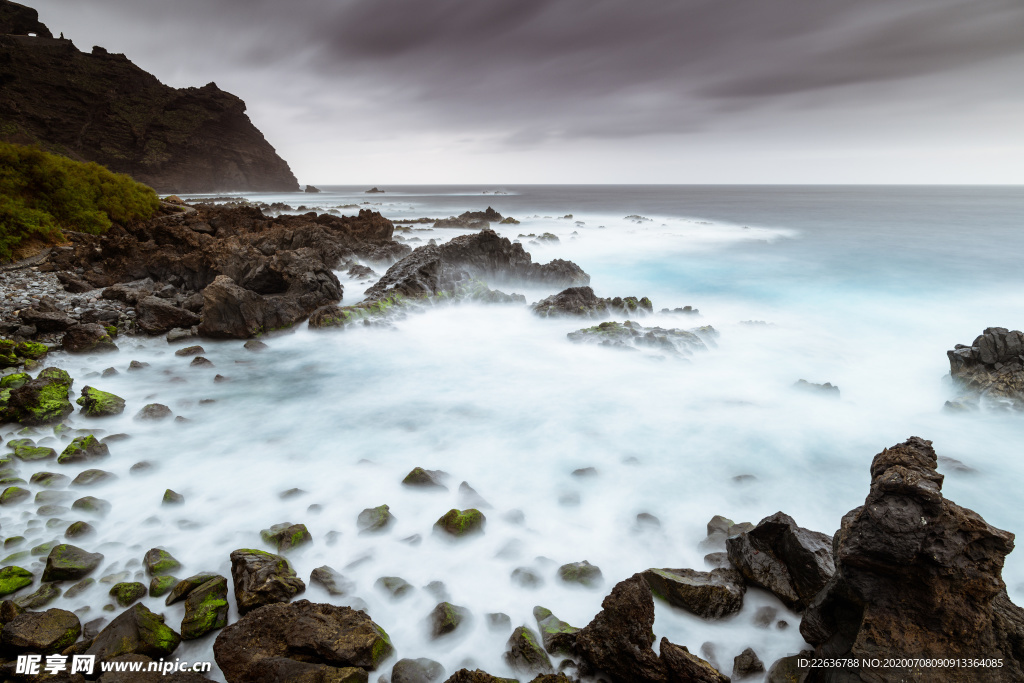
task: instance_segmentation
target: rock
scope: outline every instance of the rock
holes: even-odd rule
[[[517,567],[511,574],[511,578],[512,582],[520,587],[534,589],[543,586],[545,580],[535,571],[528,567]]]
[[[89,469],[80,473],[71,483],[72,486],[91,486],[110,482],[118,478],[111,473],[103,470],[95,469]]]
[[[532,263],[532,258],[519,244],[500,237],[493,230],[485,229],[478,233],[457,237],[442,245],[429,245],[420,247],[388,269],[378,282],[366,291],[366,300],[375,301],[397,294],[413,298],[453,291],[462,283],[475,278],[488,282],[495,281],[527,282],[550,285],[573,285],[589,283],[589,276],[574,263],[557,259],[543,265]]]
[[[168,343],[173,343],[198,336],[198,330],[196,325],[190,328],[175,328],[168,331],[165,337]],[[201,310],[202,300],[201,295],[196,295],[199,297],[197,311]],[[187,310],[191,310],[189,307],[190,303],[186,302],[183,307]]]
[[[76,320],[63,312],[55,310],[43,310],[39,308],[27,308],[20,311],[19,318],[23,325],[34,326],[39,333],[55,333],[62,332],[77,324]]]
[[[147,594],[147,589],[145,585],[139,582],[123,582],[115,584],[110,590],[109,593],[121,607],[127,607],[143,597]]]
[[[180,642],[180,636],[165,624],[162,615],[154,614],[141,603],[137,603],[123,612],[100,631],[86,651],[86,654],[95,656],[98,661],[103,662],[124,654],[140,654],[157,659],[169,656],[177,647]]]
[[[426,470],[417,466],[403,479],[402,484],[406,486],[425,488],[437,488],[447,490],[447,487],[442,483],[445,473],[438,470]]]
[[[428,620],[430,624],[431,638],[436,639],[456,631],[462,625],[470,619],[470,613],[468,609],[445,602],[440,602],[432,611]]]
[[[70,539],[88,536],[95,533],[94,527],[86,522],[82,521],[76,521],[69,526],[65,532],[65,537]]]
[[[708,662],[690,653],[686,647],[673,644],[663,637],[660,643],[661,660],[665,665],[669,682],[706,683],[729,683],[730,679],[719,672]]]
[[[571,563],[560,566],[557,572],[558,577],[562,582],[577,584],[589,588],[595,588],[600,587],[603,583],[603,576],[600,568],[595,566],[585,560],[581,562]]]
[[[162,497],[161,504],[164,505],[182,505],[185,501],[185,496],[170,489],[166,489]]]
[[[38,610],[53,602],[61,596],[61,590],[56,583],[43,583],[33,593],[15,599],[16,606],[28,610]]]
[[[815,649],[815,656],[870,658],[1002,658],[1002,666],[991,680],[1024,680],[1024,610],[1009,601],[1001,574],[1005,557],[1013,548],[1013,534],[988,525],[976,512],[960,507],[942,496],[943,476],[936,471],[937,459],[930,441],[913,437],[876,455],[871,464],[871,487],[864,505],[847,513],[835,538],[836,572],[806,610],[800,625],[801,634]],[[925,680],[914,670],[898,667],[877,672],[842,672],[849,681]],[[927,680],[941,683],[966,680],[962,669],[927,669]]]
[[[524,625],[515,629],[507,642],[504,658],[509,667],[518,673],[530,675],[535,673],[552,674],[554,670],[550,659],[540,644],[540,640],[536,633]]]
[[[389,511],[389,505],[382,505],[375,508],[368,508],[363,510],[357,517],[357,527],[364,533],[374,533],[383,531],[387,529],[395,519]]]
[[[187,578],[180,581],[175,580],[165,601],[165,605],[169,606],[181,600],[183,600],[194,590],[200,586],[214,579],[220,578],[219,575],[212,573],[202,573]]]
[[[11,486],[4,489],[0,496],[0,506],[5,506],[14,505],[25,500],[31,496],[31,492],[18,486]]]
[[[541,317],[564,316],[605,317],[615,314],[631,316],[653,313],[653,307],[649,299],[632,297],[599,298],[588,285],[569,288],[531,305],[531,310]]]
[[[57,459],[58,464],[75,464],[97,460],[109,456],[109,447],[91,434],[83,436],[75,437],[65,448]]]
[[[256,609],[221,631],[214,644],[214,657],[228,682],[282,680],[366,681],[365,671],[373,671],[392,653],[393,647],[385,631],[361,611],[301,600],[291,604],[271,604]],[[321,678],[276,677],[274,673],[293,666],[290,662],[312,665],[319,669]],[[347,678],[357,674],[349,668],[356,668],[363,673],[357,678]]]
[[[197,345],[184,347],[175,351],[175,356],[184,357],[196,356],[205,353],[204,347]]]
[[[169,576],[155,576],[151,578],[148,591],[149,597],[161,597],[167,594],[180,582],[176,577],[168,575]]]
[[[90,553],[73,545],[63,544],[54,547],[50,552],[47,558],[42,578],[43,582],[50,581],[75,580],[86,577],[96,569],[102,561],[104,556],[99,553]]]
[[[1010,407],[1016,410],[1024,410],[1024,333],[997,327],[984,329],[983,334],[976,338],[971,346],[957,344],[953,350],[947,351],[953,383],[962,394],[956,402],[966,406],[975,406],[982,402],[988,405]]]
[[[467,669],[459,669],[443,683],[519,683],[517,679],[497,678],[479,669],[471,671]]]
[[[307,184],[304,190],[304,192],[309,193],[319,193],[322,191],[317,188],[311,185]]]
[[[580,629],[572,626],[554,616],[551,611],[541,606],[536,606],[533,610],[533,614],[538,624],[544,648],[549,653],[553,655],[562,654],[568,656],[573,656],[575,651],[575,642],[576,634]]]
[[[840,398],[840,391],[838,386],[835,386],[828,382],[821,384],[809,382],[803,379],[800,379],[792,386],[796,389],[810,393],[835,398]]]
[[[508,632],[511,628],[511,618],[506,614],[498,612],[500,613],[490,613],[486,614],[487,625],[489,630],[493,631]]]
[[[81,413],[89,417],[104,417],[122,414],[125,407],[125,400],[112,393],[99,390],[89,386],[85,386],[76,402],[82,408]]]
[[[784,657],[778,660],[770,667],[765,680],[766,683],[803,683],[807,680],[810,670],[805,666],[800,666],[799,660],[808,658],[812,655],[812,651],[802,651],[799,655],[795,655]]]
[[[148,576],[161,576],[170,574],[183,567],[169,552],[160,548],[151,548],[144,556],[142,562]]]
[[[733,671],[733,679],[739,681],[765,672],[765,668],[763,663],[754,650],[748,647],[739,655],[734,658]]]
[[[378,578],[375,583],[375,587],[388,593],[394,601],[408,596],[414,589],[412,585],[400,577],[387,576]]]
[[[288,602],[291,598],[305,590],[305,584],[296,575],[288,561],[281,556],[254,549],[241,549],[231,552],[232,576],[236,601],[240,614],[244,615],[256,608],[267,604]]]
[[[26,426],[37,426],[59,423],[72,413],[74,409],[69,400],[69,394],[73,381],[66,371],[55,368],[44,368],[36,378],[19,387],[10,390],[6,407],[0,410],[0,421],[16,422]]]
[[[743,582],[743,576],[731,569],[715,569],[710,572],[702,572],[689,569],[648,569],[642,575],[656,597],[662,598],[672,605],[689,611],[705,619],[716,619],[734,614],[742,608],[743,598],[746,588]]]
[[[304,524],[293,524],[289,522],[274,525],[269,529],[261,530],[261,537],[264,542],[275,546],[278,552],[285,552],[310,542],[312,538]]]
[[[646,327],[628,320],[623,323],[613,322],[604,322],[593,327],[581,329],[567,334],[568,339],[576,343],[586,343],[621,349],[638,350],[674,356],[688,356],[694,353],[707,350],[707,343],[717,336],[717,332],[709,326],[698,328],[688,331],[675,328]]]
[[[44,612],[23,612],[4,624],[0,636],[3,647],[8,653],[51,654],[60,652],[77,640],[81,632],[81,625],[77,616],[71,612],[60,609],[50,609]]]
[[[34,574],[31,572],[18,566],[6,566],[0,570],[0,597],[14,593],[27,586],[33,584]]]
[[[468,211],[458,216],[434,221],[433,227],[463,228],[474,229],[479,229],[488,228],[491,222],[502,222],[502,215],[489,207],[484,211],[472,212]]]
[[[109,502],[105,500],[96,498],[92,496],[86,496],[76,500],[72,505],[72,509],[90,512],[100,515],[105,515],[109,513],[111,507]]]
[[[619,582],[602,603],[602,610],[590,624],[576,633],[576,650],[588,672],[605,672],[615,682],[648,681],[666,681],[665,667],[651,647],[653,643],[654,603],[649,589],[641,574],[636,574],[629,579]]]
[[[46,488],[62,488],[68,485],[71,480],[68,476],[61,474],[49,472],[37,472],[30,477],[30,483]]]
[[[134,419],[141,421],[153,421],[165,419],[171,416],[173,413],[169,407],[165,405],[157,403],[152,403],[145,406],[135,415]]]
[[[459,494],[460,504],[467,508],[485,509],[489,509],[493,507],[474,490],[467,482],[463,481],[460,485],[458,490]]]
[[[214,367],[214,364],[206,358],[201,356],[197,356],[190,362],[190,367]]]
[[[245,342],[243,346],[246,350],[256,352],[263,351],[269,348],[269,346],[263,342],[255,339],[252,339]]]
[[[799,527],[789,515],[779,512],[764,519],[752,530],[729,539],[726,544],[729,559],[746,581],[773,593],[789,607],[798,611],[804,609],[830,579],[835,570],[832,552],[832,537]]]
[[[478,510],[472,508],[465,510],[451,509],[434,523],[434,531],[441,531],[453,537],[460,538],[483,533],[487,518]]]
[[[61,341],[64,351],[78,354],[116,352],[118,348],[111,338],[106,328],[97,323],[84,323],[68,328]]]
[[[330,567],[325,565],[312,570],[309,583],[319,585],[332,596],[341,597],[348,595],[353,592],[355,587],[353,583]]]
[[[221,576],[217,576],[190,591],[185,600],[185,613],[181,626],[181,635],[183,640],[189,640],[196,639],[210,632],[224,627],[228,624],[227,579]]]
[[[391,683],[436,683],[444,677],[445,671],[443,666],[438,662],[424,658],[417,659],[401,659],[393,666],[391,674]]]
[[[161,298],[154,296],[150,296],[139,300],[136,305],[137,317],[137,323],[140,329],[150,335],[164,334],[175,328],[189,328],[200,323],[200,317],[191,312],[180,308]]]
[[[133,360],[129,362],[128,372],[137,372],[145,369],[151,366],[148,362]]]

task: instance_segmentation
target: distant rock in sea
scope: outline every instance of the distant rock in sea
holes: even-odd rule
[[[305,193],[319,193],[322,191],[321,190],[314,186],[310,185],[307,184],[304,190]]]
[[[957,344],[954,349],[946,351],[950,364],[950,376],[961,394],[955,401],[947,401],[946,408],[952,410],[960,410],[977,407],[981,401],[987,406],[1024,410],[1024,333],[997,327],[989,327],[969,346]]]
[[[378,189],[377,187],[374,187],[364,192],[368,194],[373,193],[383,193],[386,191]]]
[[[70,40],[54,39],[46,26],[38,22],[36,10],[0,0],[0,122],[0,140],[23,144],[33,144],[80,161],[95,161],[117,172],[125,173],[163,193],[237,191],[299,191],[299,186],[287,163],[279,156],[245,114],[245,102],[210,83],[200,88],[172,89],[132,63],[127,57],[95,46],[90,54],[79,51]]]

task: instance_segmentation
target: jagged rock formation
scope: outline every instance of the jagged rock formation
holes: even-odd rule
[[[975,406],[982,401],[989,405],[1012,407],[1018,410],[1024,410],[1024,333],[996,327],[988,328],[969,347],[958,343],[954,349],[946,352],[950,362],[950,373],[954,383],[963,393],[959,399],[947,403],[947,407],[956,409]]]
[[[617,313],[625,315],[640,315],[653,312],[653,305],[647,297],[625,297],[603,298],[597,297],[590,286],[569,287],[532,305],[533,312],[542,317],[561,316],[604,317]]]
[[[378,282],[366,292],[367,301],[375,301],[396,293],[404,296],[415,297],[449,291],[474,278],[480,278],[490,283],[515,281],[557,285],[586,284],[590,278],[578,265],[558,258],[544,265],[533,263],[531,255],[518,245],[488,229],[475,234],[459,236],[444,244],[419,247],[408,256],[392,266]]]
[[[631,350],[642,350],[678,356],[689,356],[695,351],[707,351],[707,344],[715,345],[714,339],[719,334],[710,326],[705,326],[688,331],[675,328],[645,327],[627,319],[624,323],[609,321],[595,326],[574,331],[567,334],[569,340],[578,343],[588,343],[615,348]]]
[[[162,83],[124,57],[95,46],[90,54],[79,51],[70,40],[54,39],[44,25],[38,23],[35,10],[4,0],[0,0],[0,35],[0,46],[0,139],[21,144],[37,143],[45,149],[82,161],[95,161],[164,192],[267,191],[299,191],[299,184],[289,168],[246,115],[244,101],[211,83],[199,88],[174,89]]]
[[[503,219],[502,215],[489,206],[485,211],[477,211],[475,212],[467,211],[456,217],[454,216],[444,219],[439,219],[434,222],[433,227],[437,228],[442,227],[472,229],[484,229],[489,227],[491,222],[501,222]]]
[[[815,656],[827,658],[901,658],[906,657],[1000,659],[1002,666],[937,668],[933,667],[882,668],[870,671],[846,670],[813,670],[806,681],[865,682],[1006,682],[1024,680],[1024,611],[1009,601],[1001,575],[1005,557],[1013,548],[1014,535],[987,524],[981,516],[942,497],[943,476],[936,471],[937,458],[930,442],[913,436],[907,441],[876,454],[871,466],[872,484],[864,505],[846,514],[834,539],[836,573],[805,612],[800,628],[805,640],[815,646]]]

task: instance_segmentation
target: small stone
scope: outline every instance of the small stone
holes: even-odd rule
[[[562,582],[567,583],[578,584],[588,588],[597,588],[603,584],[603,576],[599,567],[595,566],[584,560],[583,562],[571,563],[560,566],[557,572],[558,577]]]
[[[80,510],[101,515],[106,515],[110,510],[111,506],[108,501],[90,496],[86,496],[75,501],[72,505],[72,509]]]
[[[150,473],[156,469],[156,467],[152,462],[146,461],[141,461],[132,465],[129,470],[129,473],[133,475],[141,475]]]
[[[403,579],[399,577],[381,577],[374,583],[375,587],[388,593],[394,601],[408,596],[414,590],[413,586]]]
[[[55,583],[43,583],[31,594],[18,598],[14,601],[17,606],[27,610],[37,610],[51,603],[61,596],[61,590]]]
[[[160,597],[167,594],[179,582],[177,578],[173,576],[168,575],[166,576],[155,576],[151,578],[148,591],[150,597]]]
[[[32,584],[34,577],[33,573],[20,567],[14,566],[7,566],[0,570],[0,597],[14,593],[24,587]]]
[[[30,476],[29,483],[47,488],[58,488],[66,486],[70,483],[71,479],[67,476],[59,473],[43,472],[38,472]]]
[[[429,620],[431,627],[431,638],[436,639],[455,631],[471,617],[468,609],[445,602],[440,602],[431,613]]]
[[[250,351],[257,352],[265,350],[269,348],[269,346],[263,342],[258,340],[249,340],[244,343],[243,348]]]
[[[162,505],[179,505],[185,503],[185,497],[182,495],[170,489],[166,489],[162,499]]]
[[[436,470],[426,470],[420,467],[416,467],[403,479],[402,484],[406,486],[428,489],[434,488],[435,489],[447,490],[447,487],[442,483],[441,479],[447,475],[444,472]]]
[[[198,345],[194,345],[175,350],[175,356],[183,357],[196,356],[205,352],[204,348]]]
[[[132,360],[129,365],[128,370],[130,372],[134,372],[142,370],[150,366],[150,363],[134,360]]]
[[[739,655],[734,658],[733,671],[733,680],[742,680],[763,673],[765,670],[764,664],[754,651],[748,647]]]
[[[80,473],[71,483],[72,486],[92,486],[110,482],[116,480],[116,476],[109,472],[97,469],[89,469]]]
[[[318,585],[328,592],[332,596],[339,597],[343,597],[352,593],[355,587],[354,583],[350,581],[330,567],[325,565],[317,568],[312,571],[310,577],[310,583]]]
[[[82,521],[76,521],[69,526],[65,532],[65,539],[78,538],[87,536],[95,533],[95,529],[89,523]]]
[[[527,567],[519,567],[514,569],[511,575],[511,579],[514,584],[526,588],[535,589],[543,586],[544,582],[543,578],[536,572],[532,569]]]
[[[158,576],[167,575],[181,568],[182,565],[166,550],[159,548],[151,548],[143,557],[142,563],[148,576]]]
[[[214,365],[211,361],[206,358],[202,356],[197,356],[190,362],[190,367],[214,367]]]
[[[520,626],[514,630],[507,643],[504,658],[509,667],[522,675],[545,674],[553,674],[554,670],[550,659],[540,644],[538,635],[526,626]]]
[[[373,533],[385,531],[396,518],[389,511],[389,505],[382,505],[375,508],[369,508],[365,509],[358,515],[357,522],[357,527],[364,533]]]
[[[153,403],[145,406],[135,415],[135,420],[146,421],[153,421],[165,419],[173,414],[170,408],[165,405],[157,403]]]
[[[486,614],[486,619],[489,631],[506,632],[511,629],[511,618],[507,614],[498,612],[500,613],[490,613]]]
[[[75,580],[83,578],[94,571],[102,561],[104,556],[99,553],[90,553],[73,545],[62,544],[53,548],[47,558],[42,580],[47,581]]]
[[[310,542],[312,538],[304,524],[293,524],[289,522],[277,524],[261,531],[261,537],[265,543],[275,546],[278,552],[285,552]]]
[[[392,668],[390,683],[438,683],[444,678],[445,670],[441,663],[425,658],[417,659],[400,659]]]
[[[106,417],[122,414],[125,408],[125,400],[115,394],[99,390],[86,385],[82,390],[82,394],[75,402],[82,407],[81,413],[88,417]]]
[[[57,459],[58,464],[73,464],[101,459],[109,456],[109,447],[101,442],[92,434],[77,436],[72,441],[63,451]]]
[[[169,594],[165,600],[165,605],[169,606],[179,601],[183,600],[195,589],[211,580],[219,577],[219,575],[214,573],[201,573],[179,581],[175,579]],[[172,579],[174,577],[165,577]]]
[[[139,582],[123,582],[115,584],[110,590],[109,593],[121,607],[127,607],[146,595],[147,589],[145,585]]]
[[[483,533],[487,518],[478,510],[472,508],[465,510],[452,509],[435,522],[434,529],[445,533],[453,537],[460,538]]]

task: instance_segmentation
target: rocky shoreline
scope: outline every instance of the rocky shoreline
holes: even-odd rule
[[[183,565],[163,548],[153,547],[124,570],[103,576],[116,618],[88,619],[60,607],[62,601],[94,587],[104,555],[89,550],[93,524],[101,524],[106,500],[70,492],[113,476],[98,467],[124,435],[100,436],[70,420],[76,414],[100,418],[125,412],[125,400],[102,389],[102,376],[78,378],[45,362],[52,349],[94,355],[117,351],[118,340],[134,335],[241,340],[255,353],[264,347],[261,334],[303,323],[317,329],[386,324],[410,311],[465,300],[527,307],[525,296],[491,289],[491,285],[535,284],[563,290],[529,306],[535,316],[585,321],[654,315],[647,297],[597,297],[588,274],[570,260],[536,264],[522,246],[488,229],[413,249],[394,239],[394,224],[370,209],[351,217],[323,214],[265,216],[257,206],[165,205],[162,216],[144,224],[116,227],[102,237],[69,233],[69,241],[32,260],[0,271],[5,298],[0,304],[0,421],[6,424],[0,506],[18,506],[33,497],[41,521],[64,535],[61,542],[21,551],[17,535],[4,537],[13,552],[0,576],[0,670],[9,681],[86,681],[82,675],[28,675],[15,671],[19,653],[93,655],[101,662],[150,662],[172,657],[182,642],[211,638],[218,668],[229,683],[252,681],[490,682],[507,680],[470,668],[449,672],[432,659],[397,659],[404,647],[357,605],[339,606],[300,599],[310,584],[340,599],[353,597],[344,574],[329,566],[318,567],[303,581],[286,556],[314,539],[303,524],[281,523],[260,532],[270,551],[243,547],[230,552],[230,576],[204,571],[183,578]],[[866,505],[845,515],[835,536],[803,528],[782,511],[751,525],[715,516],[708,524],[706,568],[643,568],[614,586],[589,624],[574,627],[557,617],[558,605],[534,607],[534,623],[515,624],[502,612],[474,613],[438,592],[438,602],[426,619],[436,641],[478,627],[508,634],[503,660],[521,681],[716,682],[761,676],[770,681],[1010,681],[1024,679],[1024,611],[1011,603],[1000,574],[1014,537],[943,497],[939,460],[928,441],[914,437],[874,456]],[[706,620],[727,619],[741,610],[748,589],[766,590],[801,617],[800,633],[813,650],[766,663],[751,646],[731,662],[719,660],[712,648],[652,641],[655,610],[662,602]],[[953,377],[977,395],[1015,400],[1021,333],[991,327],[971,346],[950,351]],[[710,325],[682,331],[612,319],[569,333],[567,340],[682,357],[714,346],[717,333]],[[806,669],[800,658],[999,658],[1001,668],[888,668]],[[433,524],[434,532],[457,543],[488,532],[485,502],[464,482],[466,506],[450,510]],[[600,568],[583,561],[559,566],[559,581],[597,589],[604,583]],[[371,279],[384,272],[359,303],[343,307],[344,287],[335,272],[346,271]],[[393,520],[386,505],[364,510],[357,523],[364,533],[380,532]],[[138,601],[146,596],[184,605],[182,622],[171,624]],[[414,488],[442,486],[443,473],[416,468],[401,483]],[[174,351],[194,367],[212,365],[195,341]],[[168,420],[171,408],[152,402],[136,412],[139,421]],[[397,595],[412,588],[400,577],[380,577],[378,589]],[[198,673],[178,673],[150,678],[180,683],[210,680]],[[778,631],[789,626],[767,607],[758,617]],[[59,467],[71,464],[90,466],[72,481]],[[163,503],[178,505],[183,497],[168,488]],[[38,572],[21,567],[34,557],[44,564]],[[513,581],[538,581],[527,567]],[[657,525],[658,519],[638,514],[637,525]],[[107,672],[104,683],[129,679]],[[240,618],[229,624],[232,600]]]

